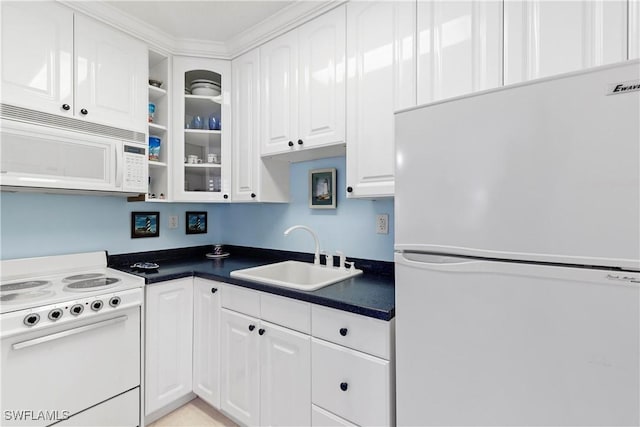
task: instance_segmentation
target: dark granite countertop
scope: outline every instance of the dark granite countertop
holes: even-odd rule
[[[356,267],[363,270],[362,275],[336,283],[314,291],[304,291],[246,281],[230,276],[231,271],[262,265],[289,259],[312,262],[311,254],[231,246],[225,247],[225,251],[230,253],[230,257],[213,260],[205,258],[206,253],[211,251],[211,246],[200,247],[109,256],[109,266],[130,273],[143,277],[148,285],[175,279],[194,276],[240,286],[260,291],[283,296],[384,320],[391,320],[395,314],[395,303],[393,263],[387,262],[355,259]],[[156,262],[161,266],[152,272],[142,272],[132,269],[131,265],[140,261]]]

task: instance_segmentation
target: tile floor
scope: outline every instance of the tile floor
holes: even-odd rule
[[[212,427],[238,427],[235,423],[211,407],[199,398],[196,398],[174,411],[161,418],[146,427]]]

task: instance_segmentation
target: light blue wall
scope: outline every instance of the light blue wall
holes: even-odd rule
[[[299,224],[308,226],[318,233],[321,248],[330,251],[341,250],[348,256],[360,258],[393,261],[393,199],[369,200],[345,199],[345,157],[335,157],[326,159],[290,164],[290,204],[233,204],[220,207],[225,224],[222,230],[222,240],[226,243],[247,246],[255,246],[304,252],[313,252],[313,240],[307,232],[298,229],[285,237],[282,232],[290,226]],[[331,168],[337,168],[337,209],[333,210],[309,209],[308,204],[308,171],[312,169]],[[376,234],[375,229],[376,214],[389,213],[390,232],[386,235]]]
[[[300,224],[312,227],[319,235],[321,247],[329,251],[342,250],[347,256],[388,261],[393,261],[393,200],[346,200],[344,195],[345,157],[291,164],[291,202],[287,204],[232,204],[226,205],[194,204],[130,203],[123,197],[38,194],[26,193],[0,193],[0,259],[8,259],[100,250],[106,250],[112,254],[221,243],[306,252],[313,252],[312,238],[304,231],[296,231],[285,238],[283,231],[291,225]],[[337,210],[316,210],[308,208],[308,171],[311,169],[337,167],[338,205]],[[155,238],[130,239],[130,211],[159,211],[161,221],[160,236]],[[186,235],[184,229],[185,211],[205,210],[209,212],[209,233],[201,235]],[[375,234],[375,217],[376,213],[389,213],[390,232],[387,236]],[[168,215],[178,215],[180,226],[176,229],[168,229]]]
[[[113,254],[209,244],[216,239],[218,227],[210,227],[218,220],[209,213],[209,229],[207,234],[185,235],[185,211],[206,211],[208,206],[201,204],[170,204],[135,202],[128,203],[125,197],[38,194],[24,193],[8,193],[2,192],[0,196],[1,251],[0,258],[5,259],[105,250]],[[130,216],[132,211],[160,211],[160,237],[131,239],[130,234]],[[168,215],[178,215],[180,226],[176,229],[168,229]]]

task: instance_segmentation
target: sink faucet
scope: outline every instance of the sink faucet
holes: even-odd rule
[[[320,264],[320,254],[319,243],[318,238],[315,232],[310,228],[306,226],[302,225],[295,225],[284,231],[284,235],[286,236],[292,231],[296,229],[302,229],[307,231],[311,234],[314,239],[315,244],[314,261],[315,266]]]

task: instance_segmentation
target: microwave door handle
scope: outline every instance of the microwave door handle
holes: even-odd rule
[[[121,316],[102,321],[79,327],[48,335],[41,337],[21,342],[15,343],[12,346],[13,350],[17,350],[48,342],[70,336],[96,329],[122,322],[126,321],[128,318],[127,314]]]
[[[116,177],[115,184],[116,188],[121,188],[122,184],[122,170],[121,172],[122,164],[122,148],[119,143],[114,145],[115,155],[115,171]]]

